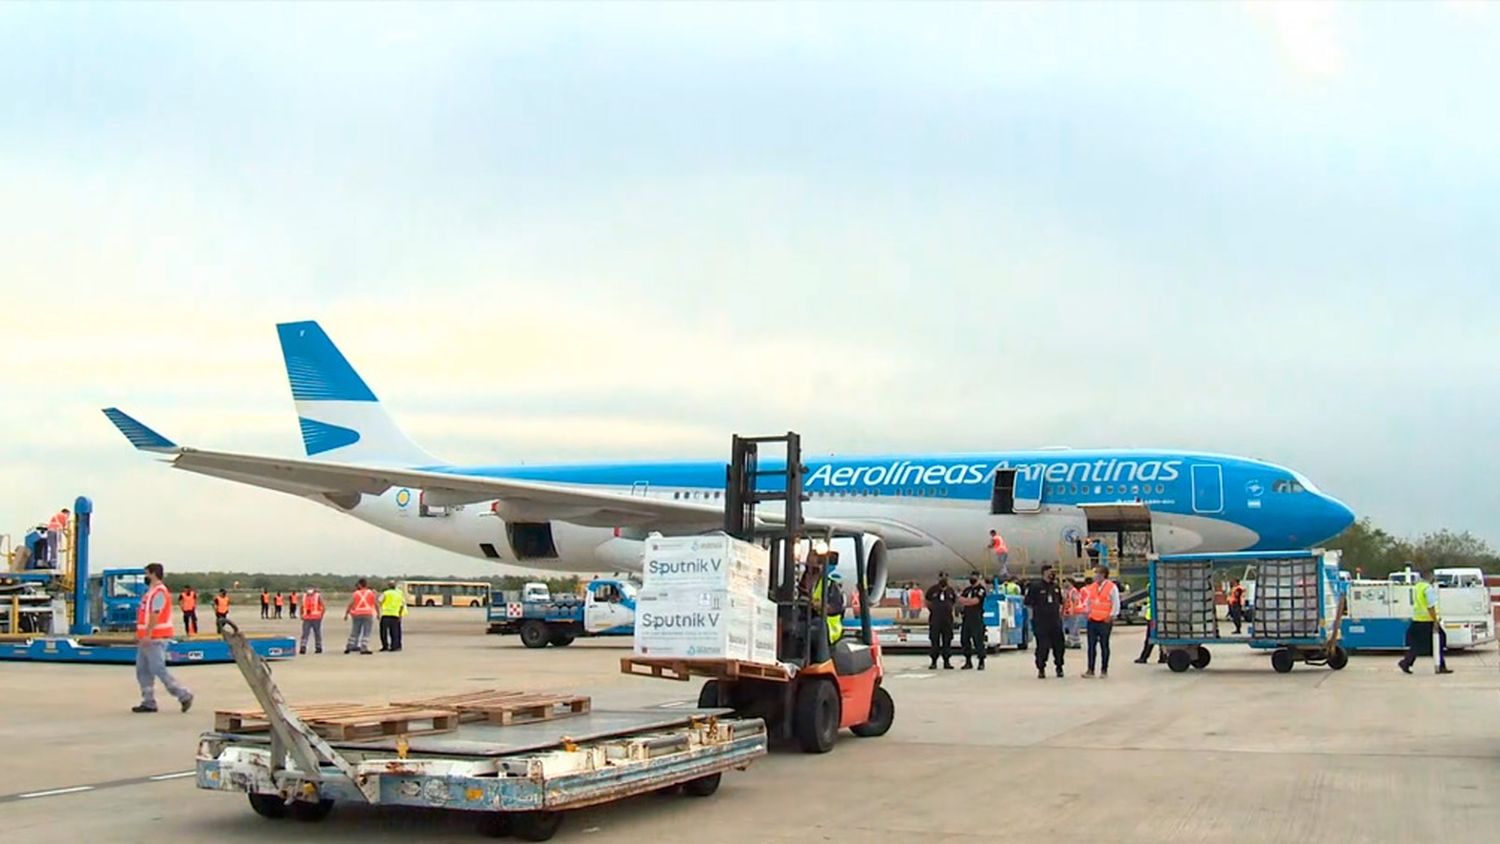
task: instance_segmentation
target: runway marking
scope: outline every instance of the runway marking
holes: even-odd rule
[[[195,775],[197,771],[191,770],[148,776],[134,777],[85,785],[14,794],[0,794],[0,804],[11,803],[26,800],[62,796],[136,785],[144,785],[156,782],[162,782],[190,777]]]
[[[20,794],[17,799],[28,799],[55,796],[95,790],[95,786],[76,786],[78,787],[65,788]]]
[[[937,675],[930,673],[894,673],[887,676],[891,679],[915,679],[919,680],[932,678]]]

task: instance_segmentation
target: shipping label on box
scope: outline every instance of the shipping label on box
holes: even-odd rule
[[[778,639],[777,635],[778,623],[778,605],[769,599],[758,599],[755,608],[754,630],[752,636],[750,661],[763,664],[777,664]]]

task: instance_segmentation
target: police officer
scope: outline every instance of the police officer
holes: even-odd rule
[[[1063,677],[1065,642],[1062,623],[1062,612],[1064,597],[1058,582],[1056,569],[1048,563],[1041,568],[1042,577],[1029,584],[1023,601],[1030,611],[1035,641],[1035,661],[1038,679],[1046,679],[1045,667],[1049,651],[1052,655],[1057,678]]]
[[[927,589],[924,597],[929,610],[930,669],[936,669],[939,656],[941,655],[944,669],[952,670],[951,657],[953,633],[954,609],[958,596],[949,583],[947,572],[940,572],[938,582]]]
[[[973,656],[977,654],[978,660],[978,670],[984,670],[986,654],[985,633],[983,619],[984,605],[988,590],[981,582],[977,573],[970,573],[968,586],[963,589],[959,596],[958,603],[961,609],[961,621],[960,640],[965,662],[962,668],[966,670],[974,669]]]

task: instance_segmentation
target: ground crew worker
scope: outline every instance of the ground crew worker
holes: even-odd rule
[[[923,602],[924,594],[922,589],[913,581],[910,585],[908,595],[908,604],[909,618],[913,620],[919,620],[923,609]]]
[[[952,670],[951,659],[953,632],[954,608],[958,595],[949,584],[947,572],[940,572],[938,582],[926,590],[924,597],[929,613],[930,669],[936,669],[939,656],[943,659],[943,669]]]
[[[193,635],[198,632],[197,613],[196,614],[197,598],[195,590],[191,587],[185,587],[179,598],[179,602],[183,618],[185,635]]]
[[[1053,660],[1056,675],[1059,679],[1064,676],[1064,639],[1062,613],[1065,598],[1057,580],[1057,570],[1050,564],[1043,564],[1041,578],[1029,584],[1025,598],[1025,604],[1030,610],[1034,638],[1035,658],[1038,679],[1046,679],[1045,669],[1049,651]]]
[[[1008,595],[1015,595],[1019,596],[1023,594],[1023,590],[1019,581],[1007,575],[1003,587],[1003,591]]]
[[[297,591],[293,590],[288,594],[289,616],[292,620],[298,618],[298,605],[299,597]]]
[[[1146,622],[1146,632],[1142,652],[1135,662],[1139,664],[1146,664],[1155,646],[1153,640],[1155,628],[1153,617],[1153,606],[1149,593],[1142,604],[1142,615]],[[1157,662],[1165,662],[1165,650],[1163,649]]]
[[[261,615],[262,620],[270,618],[270,609],[271,599],[267,590],[263,588],[260,595]]]
[[[230,599],[226,590],[221,588],[218,593],[213,599],[213,607],[215,615],[216,633],[222,633],[224,624],[228,617],[230,605]]]
[[[1246,589],[1238,579],[1232,579],[1227,601],[1228,605],[1228,615],[1234,626],[1234,634],[1240,634],[1244,617],[1243,607]]]
[[[1110,637],[1114,620],[1118,617],[1120,609],[1120,597],[1117,585],[1110,579],[1108,567],[1102,564],[1096,567],[1094,582],[1084,589],[1084,595],[1087,606],[1087,633],[1088,667],[1084,677],[1091,678],[1095,676],[1096,655],[1101,658],[1098,663],[1100,670],[1098,677],[1107,678],[1110,652]]]
[[[366,655],[370,654],[369,643],[376,613],[377,596],[375,592],[369,588],[365,579],[361,577],[357,582],[357,587],[352,595],[344,616],[345,620],[351,620],[351,631],[344,654],[357,652]]]
[[[179,684],[168,671],[166,665],[166,644],[174,635],[172,620],[173,604],[170,593],[163,581],[164,569],[160,563],[150,563],[145,568],[148,588],[138,607],[136,625],[136,676],[141,692],[141,703],[131,709],[136,713],[153,713],[158,711],[154,690],[155,683],[159,679],[168,692],[179,701],[182,713],[191,709],[193,695],[187,688]]]
[[[995,529],[990,530],[989,547],[996,564],[996,573],[1003,578],[1009,576],[1008,565],[1008,547],[1002,535]]]
[[[1081,646],[1080,640],[1081,630],[1086,614],[1086,609],[1081,589],[1082,585],[1081,581],[1069,579],[1066,584],[1064,592],[1064,630],[1066,637],[1066,646],[1070,648],[1077,648]]]
[[[279,591],[273,596],[274,614],[274,618],[279,619],[283,617],[284,601],[283,593]]]
[[[380,630],[381,652],[401,651],[402,646],[402,620],[407,611],[404,593],[391,581],[385,591],[381,593],[379,601],[380,617]]]
[[[814,627],[806,632],[811,637],[810,658],[813,663],[824,662],[831,658],[832,647],[842,638],[844,601],[841,589],[833,580],[832,569],[837,565],[837,555],[812,551],[807,556],[798,590],[799,594],[807,597],[812,614],[810,618]],[[815,620],[820,612],[824,621],[820,625]],[[829,570],[828,577],[824,576],[825,568]]]
[[[1438,595],[1436,591],[1420,572],[1415,572],[1417,579],[1412,592],[1413,607],[1412,618],[1406,633],[1406,653],[1397,664],[1404,673],[1410,674],[1412,666],[1419,655],[1432,654],[1436,662],[1435,674],[1454,673],[1446,665],[1445,657],[1446,643],[1446,634],[1439,622]],[[1438,642],[1432,642],[1435,634]]]
[[[47,530],[48,546],[47,559],[49,568],[57,568],[57,557],[61,538],[66,531],[71,511],[67,508],[62,508],[48,521]]]
[[[299,654],[306,654],[309,635],[311,633],[315,640],[315,653],[322,653],[323,649],[322,620],[325,613],[324,602],[320,592],[314,586],[308,586],[302,602],[302,627],[299,650]]]
[[[983,671],[985,666],[986,646],[983,613],[988,590],[981,582],[978,573],[971,573],[968,586],[963,589],[959,595],[958,601],[961,611],[960,643],[965,660],[962,669],[969,670],[974,668],[973,657],[977,654],[978,662],[978,670]]]

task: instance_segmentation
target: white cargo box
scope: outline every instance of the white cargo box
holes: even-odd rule
[[[755,626],[756,604],[754,598],[731,590],[662,590],[645,588],[637,596],[635,617],[634,654],[643,657],[751,660]]]
[[[765,548],[719,533],[698,536],[680,537],[653,537],[646,540],[642,571],[644,588],[651,590],[677,589],[690,590],[731,590],[755,597],[765,597],[769,591],[769,553]]]
[[[778,607],[774,601],[762,598],[756,600],[754,626],[754,631],[752,636],[750,661],[765,664],[777,664],[777,641]]]

